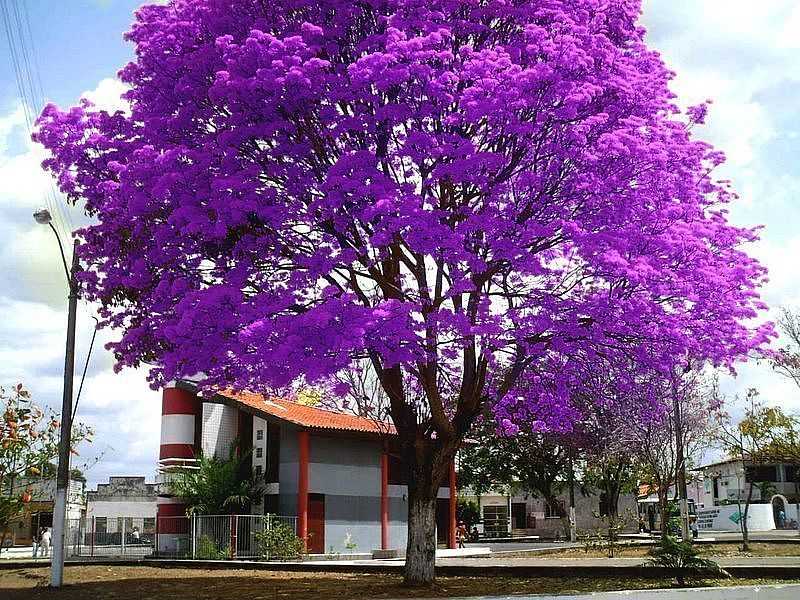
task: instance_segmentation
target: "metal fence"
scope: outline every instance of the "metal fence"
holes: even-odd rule
[[[66,533],[66,556],[79,557],[116,557],[149,556],[211,560],[252,559],[269,559],[262,535],[281,524],[297,535],[297,517],[274,515],[196,515],[191,517],[185,516],[168,516],[155,518],[125,517],[104,518],[98,517],[69,521]]]

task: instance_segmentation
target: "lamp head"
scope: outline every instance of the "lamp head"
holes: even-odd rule
[[[37,223],[43,225],[47,225],[51,223],[52,218],[50,213],[48,209],[45,208],[41,208],[32,214]]]

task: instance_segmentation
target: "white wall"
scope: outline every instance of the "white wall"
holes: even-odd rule
[[[738,505],[729,505],[705,508],[697,511],[698,525],[698,530],[725,531],[740,531],[739,521],[742,515]],[[748,510],[748,531],[766,531],[775,529],[772,506],[768,504],[751,504]]]
[[[210,403],[203,403],[201,447],[204,454],[208,456],[216,455],[221,458],[227,458],[231,447],[237,435],[238,423],[238,409],[222,404]]]
[[[154,498],[153,500],[119,500],[109,501],[105,500],[95,501],[90,501],[87,505],[87,518],[96,517],[156,517],[157,503]]]

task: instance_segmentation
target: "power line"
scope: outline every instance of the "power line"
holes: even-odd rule
[[[22,12],[16,0],[0,0],[0,10],[9,50],[9,54],[25,123],[29,134],[33,132],[36,118],[35,111],[42,108],[45,102],[43,88],[36,58],[36,53],[28,11],[24,1]],[[48,178],[48,188],[44,193],[44,202],[53,217],[54,224],[67,239],[71,237],[73,225],[67,208],[57,195],[52,179]]]

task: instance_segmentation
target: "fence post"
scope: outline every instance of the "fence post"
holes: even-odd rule
[[[124,516],[122,519],[121,546],[121,554],[125,556],[126,550],[126,519]]]
[[[91,518],[91,528],[90,541],[91,547],[90,554],[93,558],[94,554],[95,541],[96,523],[96,517],[93,515]]]
[[[229,533],[230,551],[230,556],[233,560],[236,556],[236,552],[237,536],[236,532],[237,522],[237,515],[230,515]]]
[[[159,543],[159,518],[158,513],[155,518],[155,541],[153,554],[158,557],[160,548]]]
[[[191,521],[191,539],[192,559],[196,559],[196,520],[194,512],[190,517]]]

